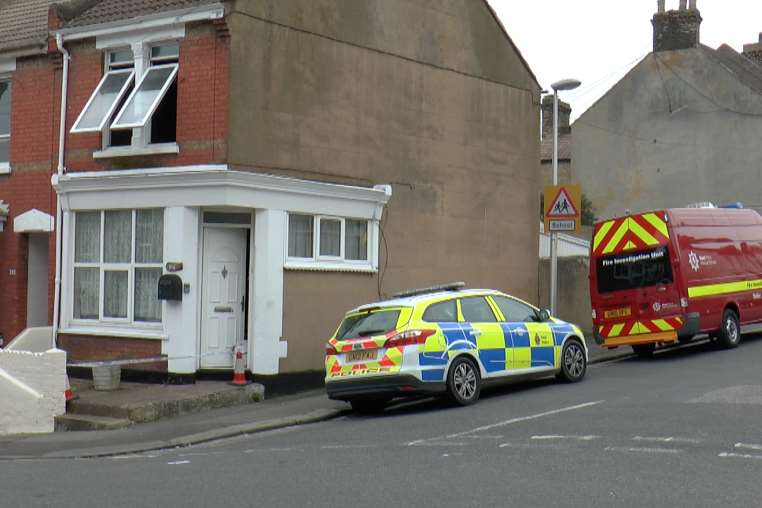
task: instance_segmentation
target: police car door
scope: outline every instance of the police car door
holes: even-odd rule
[[[523,370],[538,366],[536,359],[539,350],[533,353],[533,349],[544,345],[548,338],[552,343],[552,336],[547,325],[541,325],[547,333],[541,333],[537,328],[536,318],[537,314],[534,308],[520,301],[504,296],[491,296],[493,301],[503,315],[504,320],[502,326],[508,351],[508,370]],[[552,346],[551,342],[549,360],[553,366]]]
[[[506,370],[506,349],[502,329],[492,308],[484,296],[474,296],[460,298],[460,307],[462,318],[462,324],[464,331],[474,345],[475,352],[478,356],[488,376],[499,375]]]

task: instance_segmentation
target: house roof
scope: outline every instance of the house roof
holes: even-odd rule
[[[757,93],[762,94],[762,68],[751,59],[737,52],[730,46],[724,44],[716,50],[702,45],[702,49],[706,52],[714,59],[720,63],[740,81]]]
[[[65,19],[63,28],[72,28],[105,24],[164,12],[168,12],[221,3],[221,0],[132,0],[128,1],[122,0],[74,0],[70,6],[63,6],[61,16]]]
[[[46,51],[46,44],[48,36],[48,13],[50,5],[56,0],[0,0],[0,52],[6,52],[27,49],[35,49],[42,53]]]
[[[571,160],[572,154],[571,146],[572,142],[572,138],[571,134],[559,134],[559,138],[558,157],[560,161]],[[545,136],[541,141],[541,146],[540,150],[541,154],[541,161],[552,161],[553,153],[553,135]]]

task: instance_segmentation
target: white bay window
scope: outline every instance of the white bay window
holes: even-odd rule
[[[134,323],[157,324],[162,322],[161,303],[158,299],[158,281],[163,271],[163,209],[142,209],[138,210],[115,210],[76,212],[74,232],[73,293],[72,318],[76,321],[92,321],[130,324]]]

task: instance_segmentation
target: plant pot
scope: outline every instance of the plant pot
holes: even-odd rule
[[[94,389],[100,391],[111,391],[119,389],[121,374],[121,366],[117,365],[111,366],[100,366],[92,368],[93,380]]]

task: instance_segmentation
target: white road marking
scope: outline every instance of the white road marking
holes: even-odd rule
[[[248,449],[243,451],[243,453],[269,452],[283,452],[302,451],[301,449],[292,447],[285,447],[283,448],[276,448],[254,449]]]
[[[201,456],[223,455],[225,452],[193,452],[195,453],[178,454],[178,457],[186,457]]]
[[[643,453],[666,454],[678,454],[683,452],[685,450],[670,448],[660,448],[656,447],[652,448],[642,447],[606,447],[605,450],[608,451],[624,452]]]
[[[186,460],[182,460],[184,461],[176,461],[166,463],[169,465],[179,465],[190,464],[190,461]]]
[[[739,458],[743,459],[762,460],[762,455],[741,454],[731,453],[723,453],[718,454],[718,457],[725,458]]]
[[[736,442],[735,447],[736,448],[754,450],[758,451],[762,451],[762,445],[757,444],[737,443]]]
[[[326,445],[319,447],[322,449],[358,449],[373,448],[377,446],[372,444],[363,444],[351,445]]]
[[[435,441],[421,440],[421,442],[415,444],[415,446],[443,447],[450,446],[465,446],[471,443],[462,442],[444,441]],[[409,447],[413,445],[408,444]]]
[[[703,442],[699,439],[680,437],[653,437],[635,436],[632,438],[634,441],[649,442],[674,443],[686,443],[697,444]]]
[[[569,449],[568,445],[544,443],[543,444],[515,443],[511,443],[507,442],[499,445],[499,448],[531,449],[542,450],[553,449],[558,450],[565,449]]]
[[[496,440],[503,439],[504,436],[500,435],[476,435],[474,436],[465,436],[469,439],[473,439],[476,440],[480,439],[491,440]]]
[[[433,441],[443,439],[448,439],[462,437],[493,429],[527,421],[533,420],[562,413],[591,407],[602,403],[606,401],[596,401],[576,405],[558,409],[523,417],[519,417],[492,424],[479,427],[466,431],[458,433],[442,436],[418,440],[407,443],[407,446],[416,446],[428,441]]]
[[[536,440],[567,440],[586,441],[590,441],[601,438],[601,436],[595,435],[576,436],[574,435],[534,435],[529,439]]]

